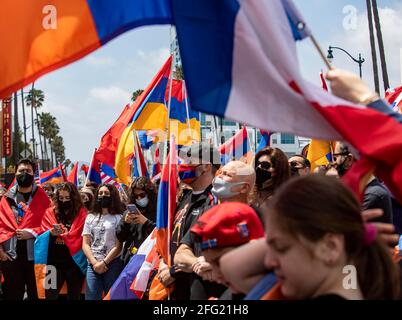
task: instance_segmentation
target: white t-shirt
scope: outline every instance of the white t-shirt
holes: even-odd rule
[[[94,214],[91,213],[87,215],[82,235],[91,235],[91,250],[93,255],[96,260],[100,261],[104,259],[111,250],[115,247],[117,239],[116,236],[116,228],[119,222],[123,215],[114,215],[108,214],[104,215]]]

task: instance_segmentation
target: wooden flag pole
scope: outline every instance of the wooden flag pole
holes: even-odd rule
[[[321,47],[313,35],[310,35],[310,39],[312,40],[314,46],[317,50],[320,56],[327,67],[329,71],[332,68],[330,63],[324,53]]]

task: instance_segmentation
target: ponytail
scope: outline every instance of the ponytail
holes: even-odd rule
[[[398,266],[391,258],[390,255],[389,250],[382,241],[377,238],[369,245],[363,247],[361,251],[353,260],[356,265],[358,279],[361,291],[365,299],[370,300],[391,300],[400,299],[400,276]]]

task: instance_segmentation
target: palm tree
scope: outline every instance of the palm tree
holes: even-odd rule
[[[43,113],[38,114],[40,126],[40,132],[43,137],[44,147],[44,151],[46,160],[49,160],[48,151],[48,141],[51,146],[51,139],[56,136],[59,132],[59,128],[56,122],[56,118],[49,113],[41,112]],[[51,165],[53,168],[53,160],[52,158]]]
[[[62,163],[65,159],[65,149],[63,141],[63,139],[61,136],[57,136],[53,138],[52,144],[53,150],[55,154],[55,159],[57,163]]]
[[[371,51],[372,55],[373,69],[374,79],[375,89],[378,94],[380,92],[379,85],[378,67],[377,58],[375,39],[374,33],[373,22],[372,11],[371,0],[366,0],[367,9],[368,17],[369,32],[370,38]]]
[[[31,108],[32,131],[32,136],[34,141],[34,123],[36,123],[39,136],[40,149],[41,153],[41,157],[43,160],[44,156],[43,152],[42,141],[40,131],[40,124],[38,118],[38,114],[37,109],[43,106],[44,98],[45,98],[44,94],[42,90],[34,89],[34,85],[33,83],[32,88],[27,95],[26,100],[27,106],[30,106]],[[33,110],[35,110],[36,120],[37,121],[34,121],[33,116]],[[43,167],[43,162],[42,165]]]
[[[132,102],[136,102],[135,101],[144,91],[143,89],[139,89],[137,90],[132,93],[132,97],[131,98]]]

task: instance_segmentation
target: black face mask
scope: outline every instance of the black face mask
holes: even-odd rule
[[[336,168],[340,177],[344,176],[346,173],[348,169],[346,168],[345,163],[346,159],[344,162],[338,165],[337,166]]]
[[[72,202],[71,204],[71,200],[67,201],[63,201],[65,202],[60,201],[58,202],[58,206],[61,211],[67,211],[71,208]]]
[[[272,178],[271,172],[265,170],[260,168],[261,167],[257,167],[256,170],[256,185],[259,186],[260,186],[265,182]]]
[[[19,186],[25,188],[32,186],[34,180],[34,176],[25,172],[17,175],[16,176],[16,180]]]
[[[110,196],[104,196],[99,198],[98,197],[97,202],[101,208],[110,208],[112,200]]]
[[[88,209],[90,206],[90,201],[85,201],[83,202],[85,207]]]

